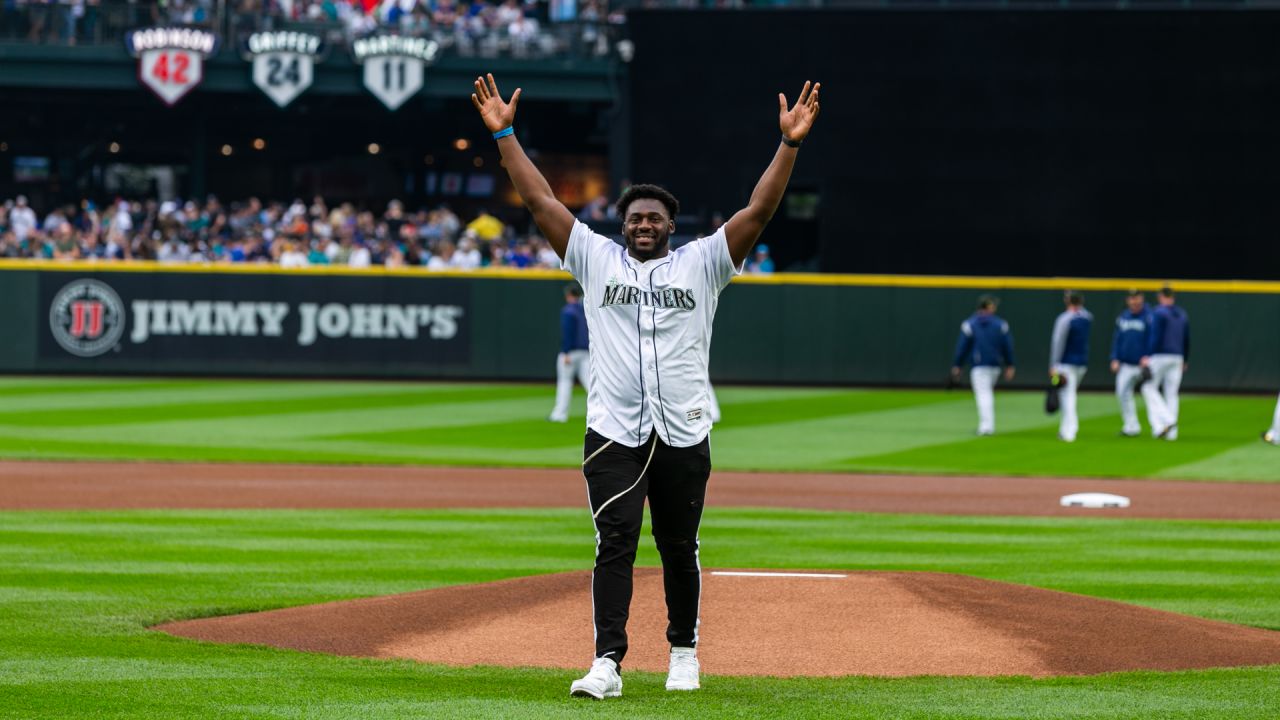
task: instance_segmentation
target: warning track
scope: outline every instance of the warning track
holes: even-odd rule
[[[579,471],[563,469],[468,468],[254,464],[196,464],[0,461],[0,509],[221,508],[394,508],[585,507],[585,484]],[[1203,483],[1176,481],[950,476],[713,472],[708,493],[709,506],[781,507],[860,512],[983,515],[1262,520],[1280,519],[1280,485],[1255,483]],[[1059,497],[1076,492],[1107,492],[1131,497],[1132,507],[1125,509],[1060,508]]]

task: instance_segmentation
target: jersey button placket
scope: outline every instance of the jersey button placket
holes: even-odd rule
[[[654,339],[655,328],[654,315],[651,308],[644,308],[641,312],[641,352],[642,368],[645,385],[645,395],[651,411],[650,417],[654,418],[654,432],[659,430],[657,419],[662,417],[659,394],[659,380],[657,372],[658,363],[657,358],[657,349]]]

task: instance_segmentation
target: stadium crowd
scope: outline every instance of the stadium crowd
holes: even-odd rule
[[[550,54],[573,48],[600,53],[610,52],[604,27],[624,21],[623,13],[608,9],[606,0],[233,0],[225,6],[225,16],[220,16],[222,5],[212,0],[169,0],[126,2],[119,0],[0,0],[0,40],[74,44],[113,41],[125,30],[146,25],[172,24],[227,28],[243,36],[255,31],[295,28],[300,24],[337,42],[383,30],[433,38],[463,54],[493,54],[504,50],[516,54]]]
[[[531,268],[560,268],[560,260],[545,239],[535,233],[526,234],[482,208],[465,222],[447,203],[410,212],[399,199],[390,201],[380,215],[347,202],[331,206],[319,195],[310,201],[266,202],[253,198],[225,205],[212,194],[203,203],[118,199],[101,207],[91,200],[55,207],[41,217],[21,195],[0,204],[0,258],[121,261],[152,260],[164,263],[272,263],[287,267],[343,265],[355,268],[416,266],[431,270],[469,270],[482,267]],[[607,199],[599,196],[581,209],[579,218],[603,230],[618,222]],[[762,244],[747,263],[747,272],[773,273],[773,262]]]
[[[102,208],[90,200],[49,210],[41,219],[23,197],[19,196],[0,207],[0,258],[95,259],[106,261],[151,260],[167,263],[274,263],[287,267],[338,264],[357,268],[419,266],[434,270],[488,267],[559,267],[559,260],[544,239],[535,235],[522,235],[495,216],[481,209],[466,223],[447,205],[408,213],[401,202],[393,199],[380,215],[345,202],[331,207],[321,198],[265,203],[256,198],[225,205],[212,195],[202,203],[118,200]]]

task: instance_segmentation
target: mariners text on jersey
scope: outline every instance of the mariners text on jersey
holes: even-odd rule
[[[600,307],[615,305],[641,305],[647,307],[670,308],[692,310],[697,307],[692,290],[677,288],[668,288],[658,292],[648,292],[634,286],[619,284],[611,284],[605,287]]]
[[[742,268],[733,266],[723,229],[710,236],[689,243],[660,257],[641,262],[608,238],[593,232],[582,222],[575,222],[565,251],[563,265],[582,285],[592,353],[588,399],[587,426],[610,440],[629,447],[638,447],[654,433],[670,447],[690,447],[702,441],[710,430],[710,386],[708,378],[708,354],[719,293]]]

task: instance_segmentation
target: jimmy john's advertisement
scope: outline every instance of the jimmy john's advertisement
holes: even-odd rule
[[[233,373],[271,363],[336,368],[335,363],[350,363],[366,368],[414,365],[424,369],[465,366],[470,360],[469,288],[464,280],[445,278],[255,275],[109,272],[105,273],[42,273],[39,279],[39,333],[37,351],[42,368],[160,370],[171,364],[186,370],[207,362],[211,373]]]

